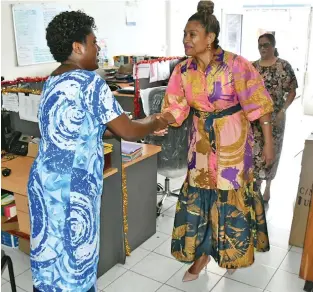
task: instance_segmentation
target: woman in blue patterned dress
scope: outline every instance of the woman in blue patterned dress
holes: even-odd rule
[[[31,169],[28,186],[29,207],[31,224],[31,266],[35,291],[46,292],[79,292],[96,291],[97,269],[99,249],[100,202],[103,185],[103,176],[104,158],[102,137],[107,128],[116,135],[126,140],[137,140],[155,131],[166,127],[167,122],[156,115],[147,118],[138,122],[130,120],[123,112],[104,80],[94,72],[98,67],[97,57],[99,49],[93,29],[95,28],[94,19],[83,13],[74,11],[59,14],[48,24],[46,35],[48,45],[55,60],[61,64],[51,75],[46,82],[43,89],[38,117],[41,136],[39,153]]]

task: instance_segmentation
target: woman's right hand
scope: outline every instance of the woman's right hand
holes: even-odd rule
[[[152,114],[154,115],[150,116],[152,120],[155,120],[156,122],[157,127],[155,131],[156,132],[162,131],[166,129],[168,127],[168,123],[167,119],[164,118],[162,114],[158,113],[156,114]]]
[[[157,113],[159,114],[156,114],[158,119],[163,119],[161,120],[166,121],[166,126],[165,128],[161,128],[153,132],[155,133],[152,133],[156,136],[166,136],[164,135],[168,134],[168,129],[169,121],[165,114]]]

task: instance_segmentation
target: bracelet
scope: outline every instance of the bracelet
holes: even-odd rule
[[[269,121],[265,121],[261,123],[264,125],[271,125],[271,122]]]

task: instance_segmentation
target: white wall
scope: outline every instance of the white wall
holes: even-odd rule
[[[308,65],[307,72],[305,78],[305,84],[303,97],[302,102],[303,100],[304,113],[308,115],[312,115],[313,117],[313,16],[311,13],[311,22],[310,41],[309,46]]]
[[[198,0],[190,0],[186,1],[178,0],[171,0],[169,5],[170,9],[170,14],[168,26],[169,41],[168,42],[168,54],[171,56],[184,56],[183,37],[183,32],[186,24],[188,20],[193,14],[197,12],[197,8]],[[214,14],[221,23],[221,6],[219,5],[219,1],[215,1],[215,5]],[[221,34],[219,39],[221,40]]]
[[[126,26],[126,14],[125,1],[112,1],[84,1],[72,2],[62,1],[62,3],[68,3],[73,10],[82,10],[94,18],[98,29],[96,33],[99,37],[108,38],[108,52],[110,56],[124,54],[153,55],[162,56],[166,55],[166,4],[164,0],[153,1],[146,0],[137,2],[138,6],[138,17],[136,26]],[[25,76],[44,76],[49,74],[59,64],[45,64],[33,66],[18,67],[17,64],[13,26],[11,4],[21,3],[20,2],[1,2],[1,75],[8,79],[12,79]],[[21,2],[27,3],[25,0]]]
[[[175,56],[184,54],[184,51],[182,43],[183,35],[183,31],[188,19],[191,15],[197,11],[198,0],[190,0],[186,1],[178,0],[170,0],[170,15],[168,25],[168,32],[169,36],[168,47],[168,51],[169,55]],[[214,13],[218,20],[220,21],[221,29],[220,37],[219,37],[221,45],[223,45],[224,26],[222,21],[223,15],[228,14],[242,14],[244,11],[244,6],[247,5],[309,5],[309,4],[313,5],[313,0],[237,0],[233,1],[229,0],[213,0],[215,6]]]

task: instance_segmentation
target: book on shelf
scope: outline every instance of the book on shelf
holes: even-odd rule
[[[110,168],[111,168],[111,154],[113,151],[113,146],[112,144],[104,143],[104,159],[105,163],[104,167],[104,171]]]
[[[113,145],[112,144],[104,143],[104,153],[105,155],[113,152]]]
[[[5,193],[1,195],[1,215],[10,218],[16,216],[16,208],[14,195],[13,195],[9,193]]]

